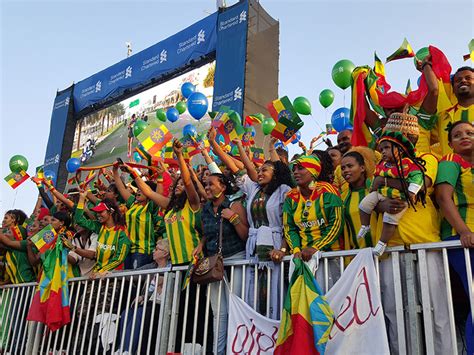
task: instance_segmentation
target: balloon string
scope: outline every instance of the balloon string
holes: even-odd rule
[[[18,192],[18,190],[15,190],[14,198],[13,200],[12,209],[14,209],[15,204]]]
[[[322,132],[324,131],[317,120],[314,120],[319,128],[321,129],[321,133]],[[313,118],[312,114],[309,115]]]
[[[343,90],[343,106],[346,107],[345,102],[345,90]]]

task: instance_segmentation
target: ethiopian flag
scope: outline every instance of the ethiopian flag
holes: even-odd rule
[[[233,140],[237,138],[241,139],[245,132],[244,128],[241,123],[239,117],[235,112],[236,111],[229,110],[225,111],[220,111],[213,121],[213,126],[217,128],[218,132],[224,137],[225,144],[229,144]]]
[[[40,231],[38,233],[31,237],[31,240],[38,250],[40,254],[44,254],[48,250],[54,245],[57,239],[57,233],[51,225],[48,225]]]
[[[265,161],[264,151],[262,148],[254,147],[250,147],[251,157],[251,159],[254,163],[259,164],[263,164]]]
[[[388,57],[387,57],[386,61],[387,63],[391,61],[406,58],[412,57],[416,56],[411,46],[408,42],[406,38],[405,38],[401,46],[393,53]]]
[[[151,157],[160,157],[162,148],[166,145],[167,142],[171,140],[173,136],[168,130],[165,125],[158,126],[158,124],[151,124],[137,137],[144,149],[149,153]]]
[[[283,97],[273,101],[267,105],[267,109],[276,122],[276,126],[274,128],[271,133],[272,136],[280,140],[285,145],[289,143],[295,133],[302,128],[304,124],[302,120],[301,120],[287,96]]]
[[[252,114],[245,117],[245,123],[250,126],[257,124],[261,124],[264,118],[264,115],[260,113],[256,114]]]
[[[43,270],[41,274],[39,283],[27,316],[27,320],[40,322],[46,324],[50,331],[55,331],[70,322],[69,295],[67,280],[68,265],[67,260],[68,250],[64,248],[61,240],[59,239],[54,248],[41,256]]]
[[[13,172],[6,176],[4,179],[13,189],[15,189],[28,179],[30,176],[24,171],[22,170],[17,173],[18,172]]]
[[[244,133],[242,137],[242,145],[245,146],[250,146],[255,144],[252,134],[254,131],[252,127],[244,127]]]
[[[293,354],[324,354],[330,331],[333,323],[334,317],[333,312],[322,294],[314,277],[307,265],[300,259],[294,258],[295,268],[292,275],[288,291],[285,300],[274,355],[282,354],[286,355]]]
[[[179,166],[177,165],[179,165],[176,154],[175,154],[173,149],[172,142],[170,142],[164,147],[163,152],[163,158],[165,163],[169,165]],[[185,161],[188,162],[190,160],[188,152],[184,148],[183,151],[183,156]]]

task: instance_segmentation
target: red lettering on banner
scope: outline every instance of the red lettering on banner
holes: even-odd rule
[[[364,325],[371,317],[375,317],[380,309],[379,305],[375,310],[372,301],[372,293],[368,279],[366,269],[364,266],[359,273],[357,278],[362,278],[354,293],[347,296],[346,297],[335,320],[328,339],[332,339],[337,335],[339,331],[343,333],[356,323],[358,325]],[[369,308],[369,312],[365,316],[361,314],[361,309],[358,305],[362,303],[368,304]],[[361,292],[365,289],[365,295]],[[347,316],[352,317],[347,320]]]
[[[233,340],[231,350],[233,354],[246,354],[250,355],[252,354],[259,355],[263,352],[267,352],[275,347],[278,333],[278,327],[273,326],[273,334],[269,335],[257,330],[252,318],[250,320],[253,326],[249,329],[247,324],[240,324],[237,326],[237,330]]]

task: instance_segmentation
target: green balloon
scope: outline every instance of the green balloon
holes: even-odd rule
[[[334,92],[329,89],[325,89],[323,90],[322,90],[319,96],[319,101],[321,105],[325,108],[329,107],[333,102],[334,100]]]
[[[147,127],[147,123],[145,121],[141,120],[137,120],[134,125],[133,128],[133,133],[135,137],[138,137],[139,134],[143,132],[143,130]]]
[[[236,121],[240,122],[241,124],[242,122],[242,120],[240,114],[238,112],[231,110],[228,112],[228,116],[235,120]]]
[[[311,113],[311,105],[308,99],[304,97],[298,97],[294,100],[293,105],[297,113],[304,115],[310,115]]]
[[[350,60],[344,59],[337,62],[334,66],[332,70],[332,78],[335,84],[342,89],[346,89],[351,85],[352,79],[352,72],[356,66]]]
[[[163,122],[166,122],[167,118],[166,115],[166,111],[163,109],[158,109],[156,112],[156,118]]]
[[[429,49],[428,47],[424,47],[422,48],[416,52],[414,59],[415,68],[416,66],[417,68],[417,61],[421,61],[430,54]]]
[[[265,118],[262,122],[262,126],[263,134],[266,135],[270,134],[276,125],[276,122],[272,119],[274,118]]]
[[[24,156],[20,155],[15,155],[10,159],[9,164],[10,170],[13,172],[18,173],[21,171],[27,171],[28,167],[28,162],[26,158]]]
[[[184,113],[186,111],[187,107],[185,102],[181,101],[180,101],[175,105],[177,106],[175,106],[179,113],[180,114]]]
[[[256,113],[258,114],[255,114],[255,117],[259,118],[262,123],[265,118],[264,114],[260,113]]]

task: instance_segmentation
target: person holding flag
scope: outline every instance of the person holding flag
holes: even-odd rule
[[[28,260],[27,253],[27,239],[26,241],[27,232],[22,226],[27,216],[23,211],[15,209],[6,212],[2,222],[2,228],[0,234],[0,249],[6,249],[5,262],[6,275],[10,283],[17,284],[35,281],[35,274],[33,269]]]
[[[158,212],[158,205],[147,197],[139,187],[134,195],[127,189],[122,180],[119,173],[119,166],[117,163],[113,168],[115,185],[121,196],[126,202],[127,211],[125,214],[128,235],[131,242],[131,249],[125,261],[125,269],[136,269],[153,261],[153,251],[156,243],[155,226],[158,222],[159,217]],[[135,170],[125,163],[121,168],[135,178],[138,174]],[[146,181],[145,184],[154,192],[157,188],[157,184],[151,181]]]
[[[267,284],[267,272],[263,269],[263,265],[272,270],[271,279],[273,292],[270,296],[269,316],[274,319],[279,319],[279,297],[278,286],[280,282],[281,268],[280,263],[287,252],[287,244],[283,236],[282,209],[287,192],[294,186],[291,177],[291,173],[287,165],[281,162],[274,145],[278,139],[272,137],[269,142],[270,160],[265,161],[263,165],[257,170],[254,164],[248,157],[240,140],[235,141],[239,150],[242,162],[246,169],[247,174],[238,180],[239,187],[247,195],[246,206],[248,223],[250,227],[246,247],[246,259],[261,263],[262,269],[258,274],[257,283],[262,286]],[[264,291],[265,287],[259,287],[258,300],[254,300],[255,280],[254,269],[249,267],[246,278],[248,282],[245,299],[248,304],[257,304],[257,309],[263,313],[267,306],[267,296]]]
[[[285,237],[291,251],[295,258],[300,258],[304,261],[309,261],[317,251],[344,250],[342,234],[344,223],[341,198],[336,188],[329,183],[317,181],[321,170],[321,163],[317,157],[304,155],[290,162],[297,187],[289,191],[283,205],[283,222]],[[329,261],[328,288],[332,287],[339,276],[340,272],[336,259]],[[316,278],[321,285],[324,279],[323,268],[318,268]]]
[[[84,205],[87,193],[83,191],[80,195],[74,218],[75,223],[93,232],[98,234],[97,245],[95,256],[96,260],[96,264],[91,274],[91,278],[98,274],[118,269],[122,269],[124,261],[130,250],[130,241],[126,232],[125,220],[116,203],[110,200],[105,199],[95,207],[90,210],[97,213],[97,221],[87,219],[84,215]],[[79,253],[84,252],[80,249]]]

